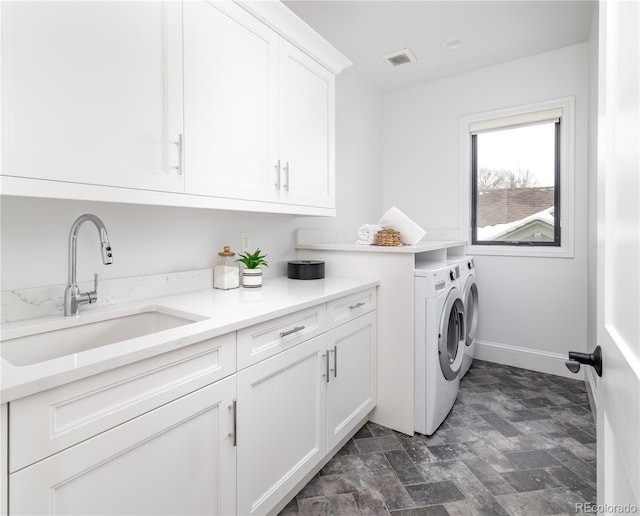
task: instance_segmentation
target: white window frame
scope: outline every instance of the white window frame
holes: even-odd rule
[[[460,213],[462,224],[461,238],[467,241],[468,254],[484,255],[574,258],[574,237],[575,189],[574,185],[575,169],[575,97],[567,97],[547,101],[491,111],[462,117],[460,125],[461,157],[460,182],[461,186]],[[538,111],[552,110],[553,109],[562,109],[562,118],[560,126],[560,194],[561,198],[560,212],[561,246],[471,245],[472,167],[471,158],[471,138],[470,125],[498,118],[519,116]]]

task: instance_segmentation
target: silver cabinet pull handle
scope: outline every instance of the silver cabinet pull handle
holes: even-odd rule
[[[363,302],[359,302],[357,303],[349,306],[349,309],[355,309],[365,305],[367,303]]]
[[[281,162],[279,159],[274,167],[276,171],[276,181],[274,185],[279,191],[281,187]]]
[[[178,136],[178,140],[174,142],[170,142],[172,143],[178,147],[178,165],[171,168],[177,169],[178,175],[182,175],[183,155],[183,134],[179,134]]]
[[[322,376],[326,379],[326,383],[329,383],[330,379],[330,369],[329,360],[330,360],[329,356],[329,352],[327,351],[326,353],[321,356],[326,359],[325,364],[326,368],[326,372]]]
[[[227,407],[233,411],[232,415],[233,419],[233,427],[232,432],[227,435],[232,438],[233,446],[236,447],[237,445],[237,401],[235,398],[230,406]]]
[[[284,337],[302,330],[305,329],[305,326],[297,326],[290,330],[282,332],[280,332],[280,337]]]
[[[334,368],[330,370],[333,371],[334,375],[334,378],[337,378],[337,345],[334,345],[334,349],[329,351],[334,353]]]
[[[290,166],[288,161],[287,161],[284,167],[285,177],[285,182],[283,186],[284,190],[287,191],[289,190],[290,174]]]

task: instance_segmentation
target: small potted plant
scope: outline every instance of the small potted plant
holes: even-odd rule
[[[246,268],[242,270],[243,287],[252,288],[257,288],[262,286],[262,270],[259,266],[268,266],[268,263],[265,261],[266,255],[261,255],[261,249],[256,249],[255,253],[248,253],[240,254],[238,261],[244,264]]]

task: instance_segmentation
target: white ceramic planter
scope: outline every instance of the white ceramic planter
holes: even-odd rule
[[[262,286],[262,269],[258,268],[253,269],[242,269],[242,281],[243,287],[248,288],[258,288]]]

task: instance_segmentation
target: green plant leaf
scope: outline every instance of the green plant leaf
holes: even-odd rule
[[[245,265],[249,269],[254,269],[261,265],[268,266],[268,262],[264,259],[268,255],[261,255],[261,251],[258,247],[254,253],[248,253],[240,254],[237,260]]]

